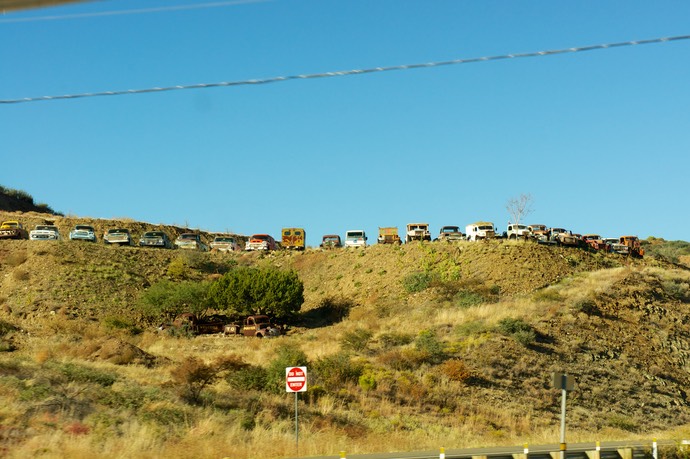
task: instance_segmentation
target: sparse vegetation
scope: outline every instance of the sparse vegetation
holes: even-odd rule
[[[10,457],[122,457],[177,456],[181,447],[201,458],[223,456],[251,459],[259,448],[266,457],[294,456],[294,399],[285,394],[285,367],[300,365],[309,367],[309,391],[298,398],[301,420],[300,455],[336,455],[341,450],[366,452],[431,449],[447,445],[543,443],[552,438],[558,401],[547,381],[549,372],[566,368],[578,378],[569,425],[572,441],[606,440],[655,432],[661,438],[674,436],[690,417],[690,405],[683,395],[690,380],[685,371],[690,274],[659,259],[636,260],[533,244],[413,244],[396,247],[370,246],[366,252],[307,250],[303,253],[192,253],[64,242],[49,244],[9,241],[0,245],[0,262],[5,276],[0,288],[0,351],[0,372],[0,430],[2,455]],[[242,270],[247,285],[261,285],[252,275],[280,276],[269,301],[303,297],[299,308],[288,308],[292,317],[286,336],[268,339],[191,335],[186,340],[156,332],[156,325],[183,310],[204,314],[245,310],[236,303],[205,302],[207,288]],[[144,227],[127,220],[133,233]],[[602,414],[602,402],[612,409]]]

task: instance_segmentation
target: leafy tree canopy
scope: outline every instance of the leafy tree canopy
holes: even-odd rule
[[[244,267],[230,271],[212,284],[209,290],[209,296],[215,308],[239,315],[267,314],[279,319],[287,319],[299,311],[304,301],[303,292],[304,288],[295,271],[284,271],[271,267],[256,268],[252,267]]]

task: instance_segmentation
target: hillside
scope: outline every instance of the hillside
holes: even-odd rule
[[[530,442],[556,442],[560,393],[549,387],[551,371],[566,371],[576,377],[577,387],[568,401],[570,439],[671,438],[690,426],[690,332],[688,328],[690,273],[684,266],[648,257],[642,260],[529,243],[429,243],[371,247],[361,250],[221,254],[106,246],[101,243],[0,241],[0,350],[0,400],[0,438],[10,441],[3,451],[17,457],[35,453],[41,444],[50,444],[43,457],[59,457],[66,452],[112,457],[144,457],[153,444],[165,457],[215,457],[233,443],[233,457],[254,457],[255,448],[265,445],[265,457],[292,456],[291,399],[258,381],[283,361],[280,356],[304,354],[310,369],[310,391],[304,400],[302,454],[333,454],[340,450],[365,452]],[[305,304],[284,338],[262,340],[208,336],[177,338],[156,332],[155,324],[143,322],[139,304],[141,293],[161,280],[212,280],[235,267],[268,265],[296,271],[304,284]],[[235,369],[203,388],[203,398],[193,403],[180,395],[179,370],[190,365],[190,356],[208,363],[231,359]],[[108,227],[125,225],[137,234],[152,226],[142,223],[101,221],[55,217],[63,235],[76,223],[92,223],[101,231]],[[42,215],[0,213],[0,219],[13,215],[33,225]],[[166,227],[171,233],[185,229]]]

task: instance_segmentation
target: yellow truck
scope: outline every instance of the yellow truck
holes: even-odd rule
[[[294,250],[304,250],[306,246],[306,231],[302,228],[283,228],[281,233],[282,237],[281,244],[282,248]]]
[[[17,221],[4,221],[0,227],[0,239],[28,239],[28,231]]]
[[[377,242],[380,244],[401,244],[401,240],[398,234],[398,227],[379,227],[379,230]]]

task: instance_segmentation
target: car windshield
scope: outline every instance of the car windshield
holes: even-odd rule
[[[124,233],[128,233],[128,230],[126,229],[111,229],[107,232],[110,234]]]
[[[148,232],[146,233],[145,233],[144,237],[163,237],[164,235],[164,233],[160,232]]]
[[[263,241],[267,241],[268,239],[268,235],[258,234],[259,235],[254,235],[253,234],[252,239],[255,239]]]
[[[181,239],[196,239],[196,235],[194,234],[189,233],[187,234],[183,234],[178,237]]]
[[[78,225],[74,228],[77,230],[88,231],[93,231],[93,227],[89,226],[82,225]]]
[[[42,225],[40,225],[35,228],[38,230],[47,230],[52,231],[56,230],[56,227],[52,226]]]
[[[493,228],[492,226],[484,225],[482,226],[478,226],[479,230],[493,230]]]
[[[348,232],[347,237],[350,238],[359,238],[363,237],[363,236],[362,232]]]
[[[444,227],[442,230],[442,232],[450,233],[451,232],[459,232],[459,227]]]

